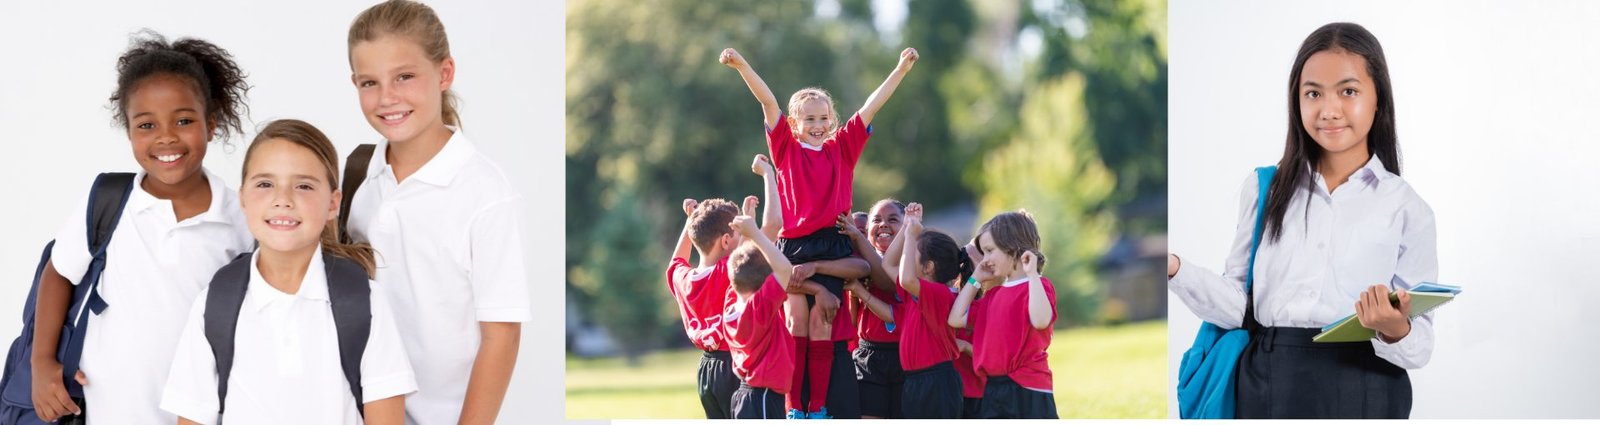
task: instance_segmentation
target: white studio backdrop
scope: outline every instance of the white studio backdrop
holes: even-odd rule
[[[206,167],[237,189],[244,151],[259,125],[275,118],[305,119],[329,135],[344,156],[360,143],[376,143],[382,138],[362,117],[347,61],[346,33],[353,17],[376,1],[331,1],[217,2],[193,0],[137,0],[116,2],[6,2],[0,8],[0,40],[6,40],[0,75],[0,137],[9,152],[0,159],[0,181],[9,182],[0,192],[7,200],[0,221],[8,223],[0,240],[0,342],[9,344],[20,328],[21,310],[39,253],[100,171],[137,171],[124,130],[113,124],[107,100],[116,85],[115,62],[128,45],[130,33],[148,27],[172,39],[187,36],[206,39],[230,51],[248,75],[250,116],[245,135],[232,137],[229,148],[213,143],[205,161]],[[561,243],[563,214],[561,180],[564,127],[563,5],[559,2],[429,2],[445,23],[458,69],[454,88],[460,98],[463,126],[480,150],[496,160],[523,195],[527,219],[521,228],[535,321],[524,325],[518,362],[500,417],[502,423],[527,423],[533,417],[558,418],[562,413],[563,351],[550,341],[562,341]]]
[[[1464,287],[1459,299],[1436,312],[1436,347],[1430,365],[1411,372],[1415,418],[1599,418],[1600,338],[1596,338],[1600,228],[1596,214],[1600,169],[1592,165],[1600,149],[1592,124],[1600,110],[1600,48],[1592,43],[1600,38],[1600,3],[1568,1],[1379,2],[1174,1],[1170,7],[1169,248],[1190,263],[1220,271],[1234,231],[1241,185],[1255,167],[1277,162],[1286,136],[1288,74],[1300,43],[1319,25],[1345,20],[1366,26],[1382,42],[1392,77],[1404,177],[1431,206],[1437,216],[1440,282]],[[1178,298],[1169,300],[1169,379],[1174,387],[1181,354],[1191,345],[1200,321]],[[1168,387],[1169,413],[1178,416],[1174,392]]]

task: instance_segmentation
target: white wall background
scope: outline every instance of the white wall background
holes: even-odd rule
[[[1437,343],[1431,364],[1412,373],[1415,418],[1599,418],[1600,344],[1595,303],[1599,301],[1600,221],[1596,214],[1600,169],[1593,165],[1600,148],[1593,123],[1600,110],[1600,48],[1593,42],[1600,39],[1600,3],[1568,1],[1501,2],[1225,2],[1174,1],[1170,7],[1170,249],[1190,263],[1220,269],[1234,230],[1240,185],[1253,167],[1275,163],[1282,153],[1287,121],[1287,78],[1300,42],[1321,24],[1346,20],[1364,25],[1382,41],[1392,75],[1404,177],[1437,213],[1440,281],[1465,287],[1461,298],[1436,313]],[[1179,360],[1201,322],[1175,297],[1169,304],[1169,376],[1174,387]],[[1175,418],[1177,405],[1169,387],[1169,410]]]
[[[236,189],[243,154],[257,124],[279,118],[300,118],[319,126],[345,154],[361,143],[375,143],[381,138],[362,118],[347,62],[346,32],[351,19],[376,1],[286,0],[244,3],[191,0],[136,0],[132,1],[66,2],[6,1],[0,7],[0,105],[0,177],[4,230],[0,230],[0,341],[8,345],[20,327],[21,310],[39,253],[99,171],[136,171],[125,133],[112,123],[107,99],[115,87],[115,60],[127,46],[129,33],[148,27],[170,37],[192,36],[208,40],[230,51],[249,75],[251,118],[246,135],[230,140],[231,150],[213,144],[204,163]],[[478,148],[497,161],[523,192],[528,217],[523,230],[535,322],[525,325],[518,364],[500,417],[502,423],[527,423],[531,417],[560,418],[562,410],[562,349],[561,304],[560,265],[562,236],[562,185],[562,148],[564,140],[563,10],[560,2],[432,1],[447,29],[458,68],[455,88],[462,100],[461,117]]]

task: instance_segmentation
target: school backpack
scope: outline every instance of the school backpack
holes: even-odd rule
[[[106,250],[132,190],[135,173],[101,173],[95,180],[91,189],[86,214],[87,245],[92,258],[85,273],[73,288],[73,294],[62,329],[46,331],[61,333],[55,358],[62,364],[63,384],[73,398],[83,398],[83,389],[74,378],[78,371],[84,339],[89,321],[88,313],[101,314],[108,306],[98,291],[101,275],[106,264]],[[10,345],[3,373],[0,377],[0,403],[32,411],[32,381],[31,360],[35,327],[36,306],[40,280],[46,264],[49,260],[55,241],[51,240],[44,248],[23,310],[23,326],[19,335]]]
[[[360,366],[371,328],[371,314],[369,277],[362,266],[346,258],[330,255],[324,252],[324,266],[340,355],[341,368],[360,413],[364,418],[364,408]],[[224,411],[228,384],[234,359],[236,326],[250,278],[252,252],[240,255],[219,270],[210,283],[204,315],[204,333],[215,357],[218,381],[219,414]],[[375,145],[365,144],[360,146],[348,158],[341,188],[342,200],[338,221],[340,242],[350,243],[347,227],[351,201],[364,176]]]
[[[324,266],[337,337],[341,368],[355,400],[359,412],[364,416],[360,367],[371,326],[370,289],[366,270],[353,261],[324,252]],[[204,334],[212,349],[216,362],[218,388],[219,414],[224,411],[229,378],[234,360],[236,327],[250,278],[253,253],[243,253],[217,272],[211,282],[205,302],[204,321]]]
[[[1269,187],[1276,170],[1275,166],[1257,168],[1258,198],[1250,255],[1244,287],[1248,299],[1241,328],[1225,329],[1209,322],[1202,323],[1192,346],[1184,354],[1181,360],[1177,390],[1180,418],[1185,419],[1233,419],[1236,415],[1236,383],[1235,372],[1239,359],[1250,339],[1250,333],[1259,328],[1253,313],[1253,268],[1262,233]]]

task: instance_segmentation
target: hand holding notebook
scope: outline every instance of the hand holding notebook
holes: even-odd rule
[[[1423,282],[1408,291],[1411,302],[1408,318],[1413,319],[1453,300],[1460,292],[1460,287],[1427,282]],[[1356,342],[1368,340],[1378,335],[1374,330],[1363,327],[1356,316],[1352,314],[1323,328],[1323,332],[1312,338],[1316,342]],[[1398,306],[1399,299],[1396,293],[1390,293],[1389,300]]]

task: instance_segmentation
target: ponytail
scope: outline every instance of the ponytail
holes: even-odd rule
[[[336,218],[328,221],[320,236],[320,240],[325,255],[332,255],[350,260],[361,266],[366,273],[369,279],[375,278],[375,251],[369,243],[344,243],[339,241],[338,234],[338,222]]]

